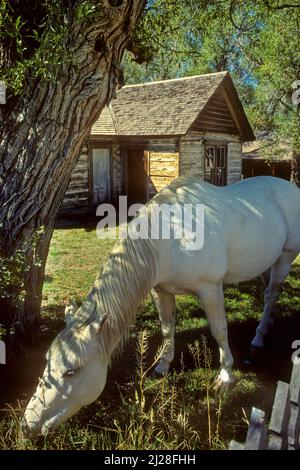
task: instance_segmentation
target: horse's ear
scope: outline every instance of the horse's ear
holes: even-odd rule
[[[72,300],[66,305],[65,310],[65,320],[67,324],[73,317],[75,313],[78,309],[78,306],[76,302]]]

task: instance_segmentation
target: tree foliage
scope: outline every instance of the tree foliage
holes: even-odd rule
[[[275,140],[288,140],[295,151],[299,151],[299,108],[292,103],[292,85],[300,76],[300,1],[296,0],[290,2],[266,0],[221,0],[217,2],[208,0],[198,0],[183,2],[175,0],[158,0],[150,3],[142,21],[138,26],[135,37],[147,52],[144,63],[140,64],[138,50],[134,51],[138,59],[136,62],[133,55],[127,54],[125,58],[125,71],[131,83],[143,81],[157,80],[218,71],[229,70],[238,88],[239,93],[254,128],[267,130],[273,134]]]
[[[0,0],[0,68],[1,78],[6,80],[9,89],[14,95],[23,93],[27,80],[33,80],[39,77],[49,80],[55,78],[55,71],[58,66],[72,61],[73,44],[72,35],[76,24],[76,29],[81,28],[83,32],[87,30],[89,26],[97,21],[101,22],[103,18],[103,1],[83,0],[45,0],[41,1],[35,0],[31,1],[25,0]]]

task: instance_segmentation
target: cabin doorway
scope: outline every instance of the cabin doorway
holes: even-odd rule
[[[136,203],[145,203],[147,200],[147,175],[146,160],[144,156],[144,149],[128,148],[127,151],[127,186],[128,204],[130,205]]]
[[[96,206],[102,203],[110,201],[111,184],[110,163],[110,149],[106,148],[93,148],[92,151],[92,171],[93,179],[92,177],[93,187],[93,205]]]

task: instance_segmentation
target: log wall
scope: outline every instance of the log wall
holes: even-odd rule
[[[208,133],[192,131],[179,139],[156,139],[144,144],[147,167],[147,199],[151,198],[165,186],[172,182],[177,176],[194,176],[203,180],[204,168],[205,141],[214,141],[227,142],[228,150],[227,184],[231,184],[240,180],[242,171],[242,147],[239,137],[220,133]],[[88,211],[90,206],[89,188],[90,184],[90,166],[87,149],[84,149],[81,154],[71,177],[60,212],[76,211]],[[123,194],[127,179],[126,170],[126,163],[124,159],[126,143],[107,143],[103,145],[111,148],[112,201],[117,202],[119,195]]]
[[[148,199],[150,199],[165,186],[171,183],[175,178],[179,176],[179,156],[178,152],[174,153],[166,152],[160,152],[148,151],[148,187],[147,189]]]
[[[89,210],[89,163],[88,152],[87,148],[84,148],[80,156],[72,173],[59,213],[67,212],[71,211],[86,212]]]
[[[237,139],[236,141],[231,140],[228,144],[228,165],[227,184],[231,184],[237,182],[241,180],[242,172],[242,146],[241,142]]]
[[[193,131],[181,138],[179,146],[180,150],[180,157],[179,172],[180,176],[196,176],[203,180],[204,168],[204,163],[205,141],[227,142],[228,155],[227,178],[227,184],[231,184],[240,180],[242,173],[242,145],[239,137],[238,136],[219,133],[206,133]]]
[[[204,150],[203,137],[197,133],[190,133],[180,139],[179,148],[180,155],[179,172],[180,176],[193,176],[197,177],[202,180],[203,176],[203,160]]]
[[[156,139],[154,140],[150,140],[145,153],[147,173],[147,199],[150,199],[165,186],[172,182],[175,178],[179,176],[179,160],[178,143],[176,139]]]
[[[113,144],[111,150],[111,157],[112,179],[112,198],[113,202],[117,202],[119,197],[123,192],[124,180],[123,182],[124,177],[124,173],[123,162],[124,158],[122,154],[122,147],[118,144]]]

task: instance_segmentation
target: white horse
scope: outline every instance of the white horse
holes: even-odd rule
[[[75,307],[67,309],[67,326],[55,339],[46,356],[47,364],[42,378],[26,409],[23,421],[23,429],[31,434],[40,433],[45,434],[75,413],[79,408],[92,402],[101,394],[106,382],[107,370],[111,356],[126,336],[135,317],[136,308],[152,288],[159,313],[165,344],[164,353],[156,369],[159,374],[167,373],[174,354],[175,294],[193,293],[200,297],[210,325],[211,332],[219,347],[221,368],[218,381],[230,382],[233,360],[228,343],[224,302],[223,285],[250,280],[271,268],[270,282],[265,291],[265,304],[262,318],[252,342],[253,346],[263,346],[263,341],[280,287],[288,274],[292,263],[300,250],[300,190],[284,180],[270,177],[255,177],[227,187],[216,187],[194,178],[179,178],[165,188],[146,206],[150,214],[154,204],[190,204],[201,203],[205,205],[205,235],[203,249],[196,251],[189,251],[183,247],[182,240],[172,239],[145,240],[128,238],[117,243],[101,275],[97,279],[85,302],[75,313]]]

